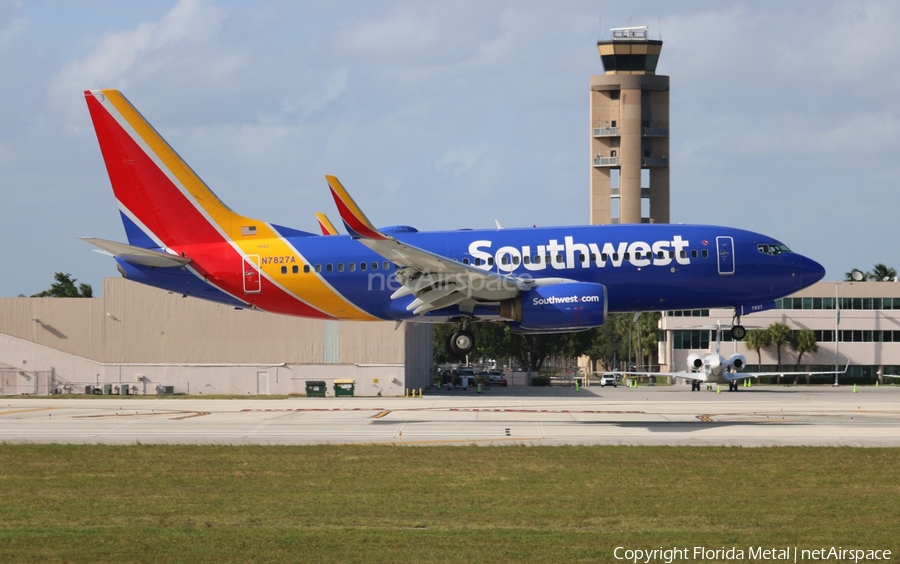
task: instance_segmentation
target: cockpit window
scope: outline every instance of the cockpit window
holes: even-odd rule
[[[784,244],[779,243],[777,244],[758,244],[758,251],[761,253],[771,255],[773,256],[784,253],[791,252],[791,250]]]

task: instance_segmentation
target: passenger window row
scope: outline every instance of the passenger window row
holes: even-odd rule
[[[370,263],[365,262],[357,263],[346,263],[348,264],[340,263],[334,264],[328,263],[324,265],[324,272],[345,272],[345,265],[348,272],[354,272],[358,268],[361,272],[370,269],[373,271],[379,271],[379,261],[373,261]],[[318,273],[323,272],[323,264],[317,264],[313,266],[307,264],[303,266],[303,273],[309,273],[313,270]],[[391,270],[391,261],[383,261],[380,265],[381,269],[386,271]],[[291,267],[291,272],[296,275],[299,271],[299,267],[295,265]],[[281,266],[281,274],[288,274],[288,266]]]
[[[563,254],[525,256],[522,260],[522,264],[550,264],[554,262],[558,264],[564,264]],[[371,270],[375,271],[379,270],[379,261],[346,264],[346,271],[350,272]],[[333,264],[329,263],[324,265],[324,272],[345,272],[345,263]],[[518,266],[520,262],[519,256],[511,256],[507,254],[501,258],[501,264]],[[580,253],[575,256],[576,262],[584,264],[586,258],[591,263],[596,262],[597,256],[594,252],[587,256]],[[480,258],[472,259],[471,264],[477,266],[487,265],[494,266],[494,257],[489,257],[486,261]],[[303,272],[308,273],[314,270],[318,273],[323,272],[323,264],[303,265]],[[619,253],[600,253],[600,261],[605,262],[611,259],[615,262],[619,260]],[[656,253],[656,259],[675,258],[675,251],[660,251]],[[649,260],[653,259],[653,253],[635,253],[634,260]],[[380,266],[384,270],[391,270],[391,261],[383,261]],[[622,260],[627,261],[632,260],[629,252],[622,254]],[[295,265],[291,267],[291,273],[295,274],[299,273],[299,267]],[[703,249],[700,255],[704,258],[708,258],[708,249]],[[691,250],[691,258],[698,258],[698,250]],[[288,274],[288,266],[281,266],[281,274]],[[682,259],[687,257],[687,252],[683,250],[679,253]],[[468,265],[470,264],[470,258],[463,258],[462,263]]]

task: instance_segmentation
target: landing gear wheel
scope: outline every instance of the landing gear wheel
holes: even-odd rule
[[[699,380],[692,380],[691,383],[691,390],[694,391],[700,391],[700,385],[701,385]]]
[[[738,384],[736,380],[734,381],[729,381],[729,391],[738,391]]]
[[[731,335],[734,340],[742,340],[746,334],[746,329],[740,325],[736,325],[731,328]]]
[[[450,348],[456,355],[466,355],[473,349],[475,342],[473,334],[469,331],[461,330],[463,331],[458,331],[453,334],[450,339]]]

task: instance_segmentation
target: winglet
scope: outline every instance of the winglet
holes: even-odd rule
[[[338,235],[338,232],[334,226],[326,216],[322,213],[316,213],[316,215],[320,229],[323,235]]]
[[[371,223],[336,177],[326,174],[326,179],[343,222],[349,234],[356,239],[365,239],[386,240],[390,238],[383,234]]]

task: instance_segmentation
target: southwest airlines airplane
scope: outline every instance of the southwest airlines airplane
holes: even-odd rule
[[[242,308],[330,320],[458,323],[450,344],[457,353],[467,353],[475,345],[469,323],[483,321],[506,323],[516,333],[551,333],[583,330],[601,325],[609,313],[734,307],[733,336],[743,338],[740,315],[773,307],[774,300],[811,285],[825,276],[823,267],[766,235],[731,228],[699,225],[648,224],[422,232],[407,226],[375,228],[335,176],[325,176],[348,235],[339,235],[324,215],[319,217],[322,236],[243,216],[231,210],[219,199],[118,90],[93,90],[84,93],[126,232],[128,244],[92,238],[85,239],[116,258],[120,273],[128,279],[166,290]]]

